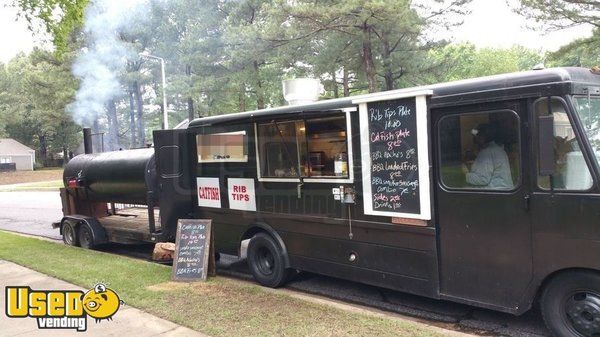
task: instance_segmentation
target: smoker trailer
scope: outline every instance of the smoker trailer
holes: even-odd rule
[[[558,68],[496,76],[262,110],[201,118],[192,121],[187,129],[154,131],[154,149],[79,155],[66,166],[62,194],[64,217],[59,225],[66,243],[88,247],[107,241],[173,241],[177,218],[212,218],[216,252],[244,255],[257,282],[274,288],[285,283],[295,270],[309,271],[439,299],[444,299],[521,315],[539,300],[545,321],[556,336],[600,336],[600,160],[600,74],[583,68]],[[117,208],[114,203],[143,204],[146,208]]]

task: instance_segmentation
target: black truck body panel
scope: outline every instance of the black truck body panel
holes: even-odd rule
[[[156,194],[161,213],[161,240],[173,240],[178,218],[212,218],[216,252],[241,254],[241,242],[260,231],[271,233],[286,253],[286,266],[293,268],[436,298],[441,298],[517,314],[529,309],[543,282],[556,273],[570,269],[600,270],[600,211],[599,168],[592,149],[575,115],[570,95],[587,94],[590,87],[600,87],[600,76],[582,68],[559,68],[488,77],[416,88],[432,92],[427,99],[428,154],[430,167],[431,220],[412,223],[403,219],[365,214],[363,188],[363,171],[370,169],[361,165],[361,127],[356,96],[297,106],[289,106],[200,118],[191,122],[186,130],[154,131],[157,187],[151,191]],[[440,122],[447,116],[466,114],[482,111],[509,111],[518,118],[519,142],[519,179],[511,190],[494,192],[472,189],[450,189],[441,182],[442,141],[439,132]],[[353,176],[343,181],[275,181],[258,177],[257,126],[264,123],[298,121],[325,116],[343,116],[350,118],[349,142]],[[551,96],[564,98],[584,155],[594,181],[590,190],[577,192],[548,191],[538,188],[535,120],[532,107],[536,99]],[[247,162],[198,162],[197,135],[240,133],[246,134]],[[230,209],[227,180],[233,178],[253,180],[256,199],[256,211]],[[218,178],[220,189],[220,207],[199,207],[197,178]],[[353,188],[356,192],[355,204],[345,204],[333,198],[332,189]],[[372,97],[390,95],[386,92],[368,95]],[[396,91],[410,94],[415,88]]]

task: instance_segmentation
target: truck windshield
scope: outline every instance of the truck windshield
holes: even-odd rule
[[[600,162],[600,97],[596,96],[574,96],[574,103],[576,110],[585,132],[594,151],[596,160]]]

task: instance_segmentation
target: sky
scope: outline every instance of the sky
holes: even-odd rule
[[[41,41],[36,41],[31,33],[27,28],[27,23],[23,20],[19,21],[15,21],[17,17],[17,11],[9,7],[4,7],[9,0],[0,0],[0,62],[5,63],[21,51],[26,52],[31,51],[34,45],[42,45]]]
[[[528,19],[514,12],[507,4],[507,0],[475,0],[470,4],[471,14],[464,19],[463,25],[455,29],[450,35],[455,42],[468,41],[479,47],[510,47],[514,45],[521,45],[535,50],[554,51],[575,39],[591,36],[592,26],[581,26],[550,33],[535,31],[527,28]],[[512,4],[516,0],[509,0]]]
[[[546,34],[541,32],[533,31],[527,28],[527,19],[511,11],[505,0],[473,0],[470,6],[471,14],[464,19],[463,25],[448,33],[448,38],[455,42],[471,42],[478,47],[508,47],[517,44],[537,50],[553,51],[575,39],[591,35],[591,27],[576,27],[566,30]],[[41,39],[33,37],[24,21],[15,21],[17,13],[14,9],[4,6],[9,0],[0,0],[0,47],[0,62],[6,62],[21,51],[28,52],[36,45],[43,45]]]

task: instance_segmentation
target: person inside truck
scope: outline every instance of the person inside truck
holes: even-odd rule
[[[510,189],[514,188],[508,156],[502,144],[498,143],[497,139],[499,132],[494,124],[481,124],[471,131],[475,143],[479,149],[477,156],[470,168],[465,164],[462,165],[463,173],[465,174],[467,183],[480,188],[495,189]]]

